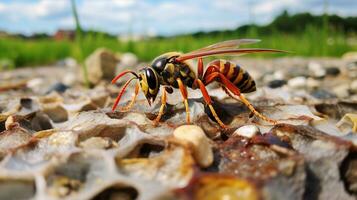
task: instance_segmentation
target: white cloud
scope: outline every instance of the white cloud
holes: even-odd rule
[[[186,0],[149,1],[137,0],[108,0],[104,1],[96,0],[76,0],[81,23],[84,28],[98,29],[104,31],[108,31],[112,33],[125,33],[129,31],[154,34],[172,34],[184,32],[201,31],[236,28],[236,27],[250,22],[253,18],[255,22],[261,24],[268,23],[285,9],[292,13],[306,11],[319,14],[323,12],[323,4],[324,0],[272,0],[268,1],[264,0],[222,0],[216,1],[198,0],[194,1]],[[71,11],[70,0],[50,0],[10,1],[5,3],[0,1],[0,29],[4,28],[11,31],[17,31],[36,32],[41,31],[52,32],[60,28],[74,28],[74,23]],[[350,5],[356,0],[341,0],[337,1],[329,0],[329,12],[345,15],[355,15],[355,7]]]
[[[24,18],[28,18],[36,20],[45,17],[49,17],[55,15],[68,9],[70,5],[69,5],[68,1],[59,1],[45,0],[41,0],[37,3],[29,2],[15,2],[6,4],[2,4],[2,12],[4,13],[11,18],[14,19],[18,20]]]

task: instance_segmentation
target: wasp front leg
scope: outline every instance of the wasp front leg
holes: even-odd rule
[[[135,91],[133,96],[132,99],[128,105],[120,109],[121,111],[126,112],[124,111],[129,111],[131,109],[135,102],[139,91],[140,84],[141,83],[137,82],[135,87]]]
[[[185,86],[180,78],[177,78],[177,80],[179,87],[181,93],[183,98],[186,111],[186,120],[189,125],[190,122],[190,113],[189,108],[187,95],[187,91],[186,86]]]
[[[164,111],[167,101],[167,92],[165,87],[164,86],[163,91],[161,98],[161,106],[159,110],[159,112],[156,118],[154,119],[156,120],[153,120],[154,125],[158,125],[159,122],[161,118],[164,113]]]

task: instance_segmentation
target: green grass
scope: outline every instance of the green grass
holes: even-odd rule
[[[302,34],[287,34],[276,32],[270,35],[260,35],[252,31],[248,35],[224,34],[220,34],[213,36],[202,36],[198,38],[191,36],[180,36],[171,38],[157,39],[151,39],[135,42],[120,42],[116,39],[99,36],[88,35],[82,38],[82,47],[80,50],[74,41],[56,41],[49,39],[27,40],[16,38],[7,38],[0,39],[0,60],[5,59],[10,60],[14,63],[16,67],[51,64],[61,59],[68,57],[73,57],[80,61],[82,56],[87,56],[99,47],[105,47],[116,52],[133,52],[143,61],[149,61],[161,54],[170,51],[176,51],[187,52],[213,43],[230,39],[241,38],[257,38],[262,39],[262,42],[248,47],[255,47],[274,48],[293,52],[293,54],[265,54],[256,55],[259,57],[292,56],[321,56],[338,57],[348,51],[357,51],[357,46],[348,45],[346,41],[348,37],[357,37],[356,35],[351,34],[347,37],[344,33],[336,32],[323,34],[320,29],[312,27],[308,27]],[[332,44],[327,43],[331,40]]]

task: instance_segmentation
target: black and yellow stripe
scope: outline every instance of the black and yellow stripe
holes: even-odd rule
[[[239,88],[242,93],[247,93],[254,92],[256,89],[256,85],[254,80],[247,71],[246,71],[238,65],[226,60],[220,59],[221,60],[216,60],[210,63],[211,66],[216,66],[222,74],[230,80],[233,84]]]

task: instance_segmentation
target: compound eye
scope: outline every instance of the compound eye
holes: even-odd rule
[[[150,69],[150,68],[146,70],[146,76],[149,88],[151,89],[155,89],[157,88],[157,84],[158,82],[157,77],[155,73],[152,69]]]
[[[159,58],[155,60],[152,64],[152,66],[156,71],[160,73],[162,71],[163,71],[167,62],[167,58],[163,57],[164,58]]]

